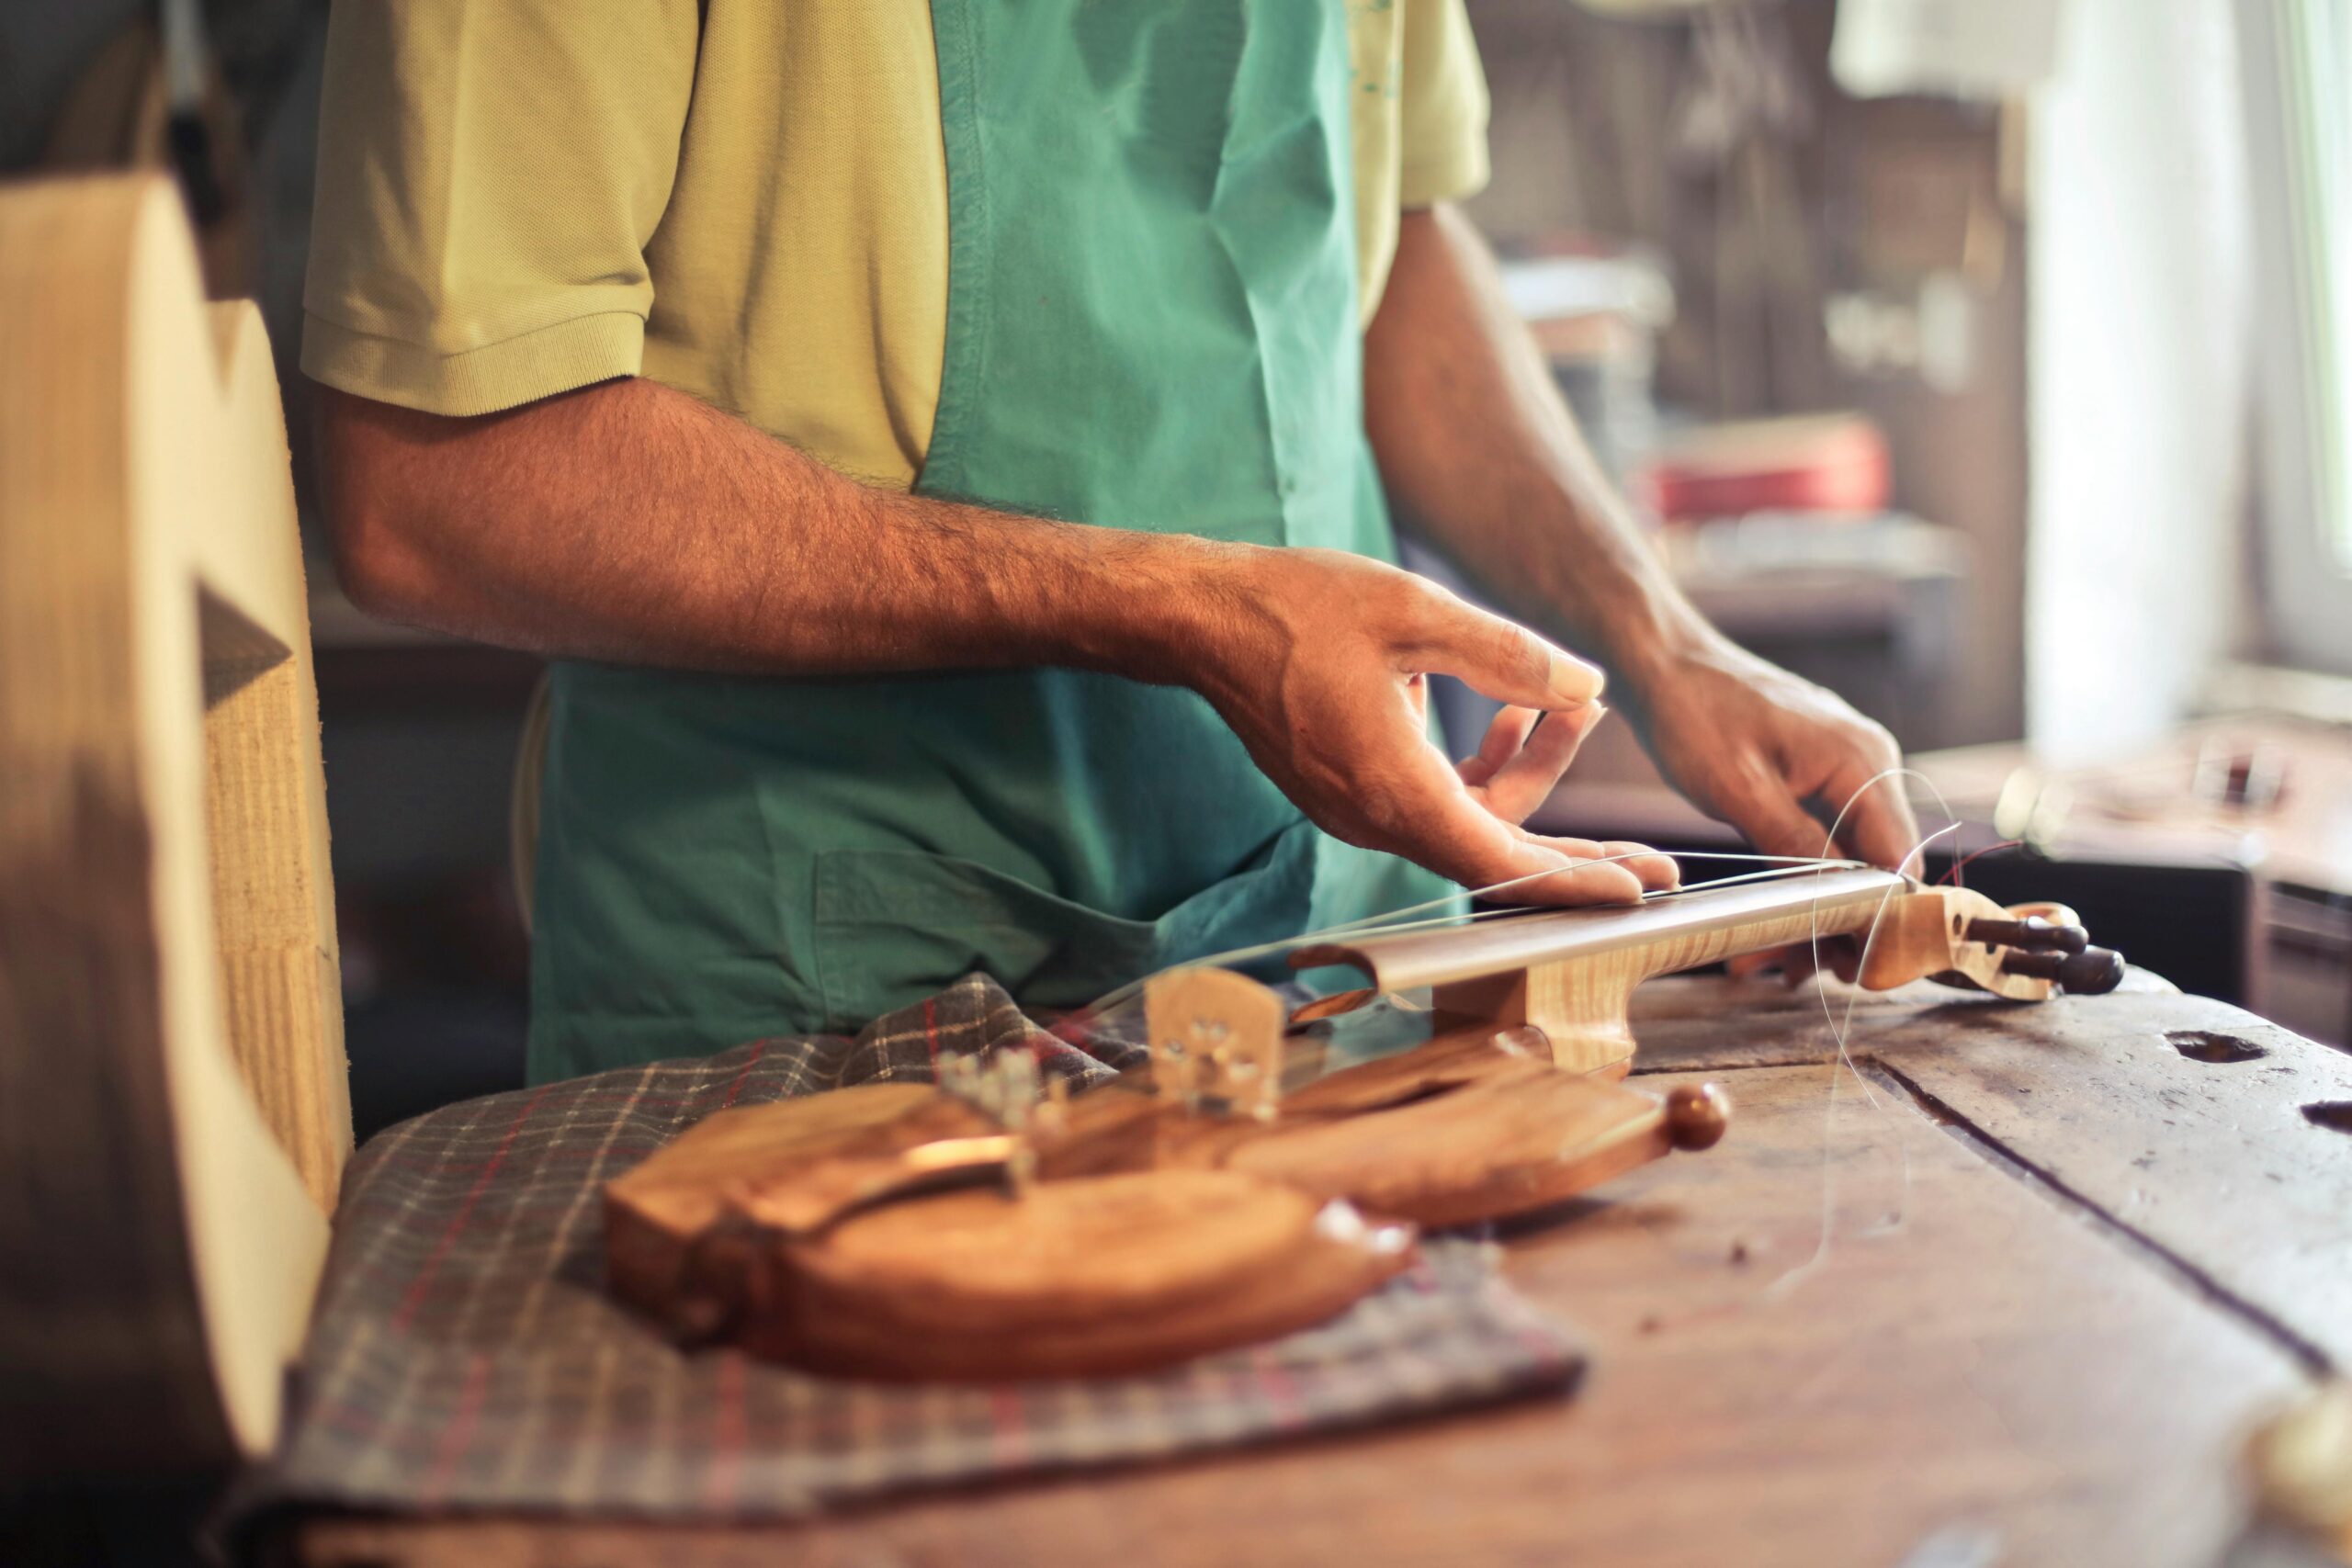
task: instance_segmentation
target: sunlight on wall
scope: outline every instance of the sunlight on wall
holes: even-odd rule
[[[2030,333],[2030,522],[2027,579],[2028,739],[2060,761],[2143,739],[2177,719],[2211,660],[2227,650],[2239,608],[2245,497],[2245,441],[2252,329],[2246,185],[2233,28],[2228,0],[2074,0],[2058,76],[2036,99],[2032,126]]]

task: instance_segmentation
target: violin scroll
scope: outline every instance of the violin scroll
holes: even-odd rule
[[[2001,974],[2052,982],[2068,993],[2088,995],[2110,993],[2122,982],[2127,966],[2119,952],[2090,944],[2087,931],[2079,924],[2054,921],[2038,913],[2017,919],[1978,918],[1966,921],[1962,933],[1967,942],[2007,950],[2000,962]]]
[[[2080,996],[2114,991],[2127,969],[2120,953],[2093,944],[2075,913],[2063,905],[2038,902],[2003,908],[1973,890],[1935,886],[1898,899],[1874,937],[1861,979],[1867,987],[1887,988],[1924,976],[1950,984],[1973,986],[2013,1000],[2040,1001],[2058,988]]]

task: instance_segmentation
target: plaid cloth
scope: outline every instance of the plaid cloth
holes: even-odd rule
[[[1463,1239],[1428,1245],[1423,1262],[1332,1323],[1285,1339],[1132,1379],[960,1388],[825,1380],[722,1349],[681,1353],[601,1291],[599,1188],[706,1115],[724,1108],[876,1080],[929,1078],[941,1052],[1030,1048],[1048,1071],[1091,1083],[1139,1056],[1135,1043],[1066,1028],[1067,1039],[1041,1033],[993,983],[975,976],[858,1036],[765,1040],[711,1057],[618,1070],[453,1105],[387,1130],[359,1151],[345,1175],[332,1254],[281,1455],[243,1487],[229,1523],[280,1503],[614,1513],[678,1518],[776,1519],[904,1487],[1125,1461],[1389,1419],[1572,1383],[1583,1363],[1573,1339],[1502,1288],[1486,1248]]]

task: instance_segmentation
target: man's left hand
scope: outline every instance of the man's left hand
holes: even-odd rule
[[[1899,776],[1877,777],[1901,765],[1901,751],[1884,728],[1862,716],[1838,696],[1713,636],[1629,684],[1639,728],[1667,779],[1706,813],[1737,829],[1765,853],[1795,857],[1851,856],[1896,870],[1916,849],[1918,832]],[[1843,810],[1844,820],[1833,842],[1828,826]]]

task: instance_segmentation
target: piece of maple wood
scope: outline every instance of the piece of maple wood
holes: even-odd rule
[[[1829,1114],[1822,1066],[1721,1071],[1741,1103],[1737,1133],[1706,1160],[1664,1160],[1503,1237],[1508,1278],[1588,1331],[1596,1368],[1575,1396],[1161,1466],[907,1497],[829,1520],[764,1529],[456,1517],[409,1521],[316,1516],[290,1533],[295,1558],[313,1568],[527,1568],[641,1564],[1120,1562],[1152,1568],[1266,1562],[1605,1563],[1633,1567],[1871,1568],[1914,1562],[2211,1568],[2238,1527],[2233,1468],[2247,1424],[2303,1382],[2294,1352],[2256,1323],[2216,1302],[1996,1149],[1939,1122],[1890,1078],[1872,1080],[1886,1111],[1873,1111],[1849,1078]],[[1758,1024],[1692,1003],[1645,1020],[1645,1049],[1803,1032],[1800,1012],[1764,1010]],[[1969,1059],[1971,1014],[1921,1016],[1954,1064]],[[2010,1014],[2087,1032],[2108,998]],[[2181,1171],[2154,1177],[2187,1203],[2237,1208]],[[2160,1101],[2121,1106],[2125,1119],[2161,1126]],[[2035,1135],[2064,1140],[2069,1123],[2052,1116]]]
[[[650,1158],[607,1184],[603,1194],[606,1279],[616,1294],[683,1337],[704,1337],[732,1314],[732,1281],[707,1277],[698,1269],[697,1246],[725,1220],[732,1196],[775,1181],[788,1182],[818,1160],[852,1154],[860,1141],[879,1131],[888,1154],[926,1140],[988,1131],[984,1119],[922,1084],[872,1084],[767,1104],[733,1109],[704,1119]],[[850,1190],[831,1182],[813,1197],[815,1207],[782,1219],[788,1229],[808,1229],[858,1198],[859,1164],[850,1157],[839,1157]]]
[[[1223,1167],[1264,1176],[1314,1193],[1346,1197],[1369,1212],[1433,1226],[1455,1226],[1521,1214],[1594,1188],[1692,1142],[1687,1129],[1679,1140],[1678,1124],[1704,1104],[1714,1117],[1702,1146],[1720,1135],[1729,1108],[1721,1090],[1689,1089],[1684,1108],[1625,1087],[1532,1063],[1518,1072],[1491,1074],[1448,1092],[1366,1114],[1294,1117],[1231,1147]]]
[[[1342,1269],[1329,1247],[1303,1247],[1288,1274],[1262,1268],[1246,1291],[1216,1285],[1225,1254],[1183,1226],[1226,1224],[1224,1209],[1169,1204],[1152,1244],[1164,1267],[1148,1290],[1112,1305],[1080,1281],[1006,1273],[1008,1249],[1051,1253],[1050,1226],[1091,1221],[1082,1198],[1117,1192],[1145,1215],[1134,1178],[1214,1175],[1244,1174],[1305,1201],[1350,1202],[1377,1219],[1453,1226],[1523,1213],[1588,1190],[1677,1148],[1706,1148],[1722,1136],[1731,1112],[1721,1091],[1689,1088],[1664,1097],[1560,1069],[1506,1032],[1458,1030],[1401,1055],[1347,1067],[1297,1091],[1278,1118],[1193,1113],[1185,1097],[1113,1084],[1035,1111],[1025,1145],[963,1100],[920,1085],[876,1085],[715,1114],[605,1188],[605,1275],[615,1292],[681,1341],[729,1337],[780,1360],[882,1376],[1061,1376],[1076,1355],[1126,1370],[1149,1365],[1248,1325],[1293,1325],[1311,1301],[1327,1315],[1378,1276]],[[986,1215],[1005,1234],[1000,1247],[926,1249],[926,1224],[963,1233]],[[891,1237],[910,1257],[894,1269],[870,1254],[873,1237]],[[989,1331],[988,1303],[1014,1277],[1026,1280]],[[1003,1200],[1016,1159],[1035,1177],[1021,1201]],[[1071,1331],[1072,1301],[1089,1304],[1076,1314],[1102,1331]],[[940,1188],[978,1186],[991,1191],[939,1196]],[[1199,1303],[1222,1292],[1231,1299],[1213,1314]]]
[[[31,183],[0,195],[0,1473],[106,1472],[215,1464],[267,1450],[276,1435],[285,1369],[301,1341],[350,1132],[315,706],[300,546],[274,371],[257,313],[249,303],[205,305],[181,203],[168,179],[151,176]]]
[[[995,1190],[962,1192],[862,1212],[808,1240],[744,1248],[752,1302],[740,1340],[747,1350],[821,1371],[905,1380],[991,1380],[1113,1375],[1155,1369],[1206,1352],[1260,1342],[1328,1320],[1401,1269],[1412,1256],[1409,1228],[1365,1224],[1351,1212],[1283,1183],[1230,1171],[1178,1169],[1037,1183],[1018,1198]]]

